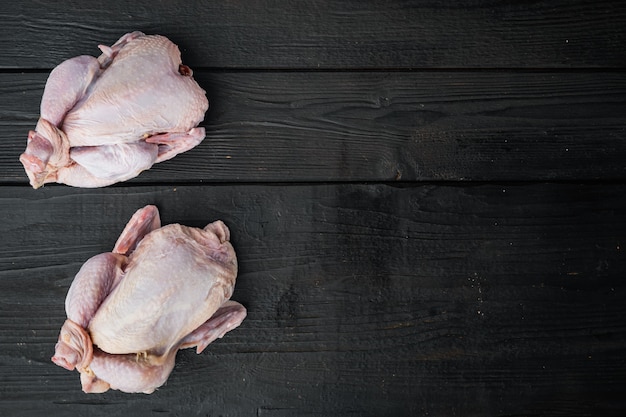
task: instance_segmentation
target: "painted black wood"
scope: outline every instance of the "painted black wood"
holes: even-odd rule
[[[136,30],[167,35],[182,47],[187,64],[198,67],[225,68],[331,68],[406,68],[599,68],[604,67],[623,68],[626,61],[626,8],[623,2],[577,0],[500,2],[488,0],[454,2],[437,0],[380,2],[375,0],[325,1],[256,0],[219,2],[176,0],[159,2],[150,0],[127,0],[103,3],[91,0],[74,0],[62,2],[28,0],[3,4],[0,32],[0,68],[51,68],[63,60],[76,55],[98,53],[96,46],[101,43],[112,44],[123,33]]]
[[[625,415],[626,409],[625,218],[625,69],[626,7],[620,1],[377,1],[267,0],[208,2],[134,0],[46,2],[28,0],[3,4],[0,14],[0,355],[0,416],[134,415],[213,416],[554,416]],[[132,212],[146,204],[158,204],[164,221],[200,226],[219,217],[230,225],[241,268],[234,298],[248,307],[250,314],[242,326],[198,355],[183,350],[167,385],[151,396],[119,394],[87,395],[80,392],[78,377],[49,362],[63,317],[63,301],[73,276],[87,257],[110,249]],[[209,137],[202,145],[123,184],[93,191],[53,185],[31,190],[17,160],[38,117],[40,96],[49,70],[63,60],[79,54],[98,55],[97,43],[110,44],[125,32],[137,29],[166,35],[176,42],[212,102],[204,124]]]
[[[625,73],[602,72],[578,73],[454,72],[431,73],[292,72],[196,73],[197,80],[207,91],[211,106],[203,124],[207,130],[207,138],[200,146],[144,173],[132,182],[269,181],[393,181],[440,180],[577,180],[626,178],[626,79]],[[47,74],[0,74],[0,94],[7,99],[0,103],[0,143],[4,148],[0,158],[3,168],[0,180],[25,184],[28,180],[18,159],[25,146],[27,132],[35,126],[39,113],[39,104]]]
[[[86,191],[54,186],[35,191],[20,187],[0,187],[0,207],[14,215],[1,225],[4,238],[0,245],[0,322],[2,375],[0,408],[29,411],[23,415],[109,414],[114,409],[149,416],[158,410],[180,415],[534,415],[588,414],[613,411],[623,404],[622,388],[626,382],[623,349],[626,338],[626,285],[623,279],[626,196],[624,185],[574,185],[538,184],[462,186],[416,185],[261,185],[154,187],[120,187]],[[241,266],[234,298],[248,306],[249,316],[242,326],[198,356],[190,351],[180,352],[178,364],[167,385],[151,396],[114,393],[90,396],[80,393],[77,374],[64,371],[49,362],[60,325],[64,321],[63,300],[72,277],[86,258],[109,249],[135,208],[154,202],[160,207],[164,223],[179,222],[199,227],[219,217],[229,224]]]

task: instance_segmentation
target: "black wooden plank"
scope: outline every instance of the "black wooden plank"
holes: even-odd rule
[[[296,415],[618,415],[626,406],[622,390],[626,380],[626,294],[624,249],[626,194],[625,185],[515,184],[462,186],[404,185],[261,185],[112,187],[95,191],[55,186],[33,191],[25,187],[0,187],[1,232],[0,251],[0,413],[10,415],[109,415],[116,410],[139,416],[163,412],[175,415],[289,416]],[[110,393],[88,396],[79,392],[78,378],[48,362],[63,318],[63,300],[74,273],[88,256],[110,249],[132,211],[148,203],[159,205],[164,223],[179,222],[199,227],[219,217],[229,224],[240,263],[240,274],[234,298],[248,307],[249,316],[242,326],[198,356],[188,350],[179,354],[178,364],[167,385],[151,396]]]
[[[133,0],[110,1],[105,4],[97,1],[42,2],[30,0],[5,4],[0,14],[0,68],[51,68],[71,56],[97,53],[96,44],[111,44],[123,33],[134,30],[167,35],[182,47],[186,62],[193,67],[236,68],[519,68],[625,67],[626,8],[623,2],[590,0],[569,0],[524,2],[475,0],[462,2],[418,1],[387,2],[358,0],[331,2],[319,0],[293,1],[260,0],[209,2]]]
[[[263,181],[498,180],[555,180],[626,179],[626,73],[570,73],[460,72],[410,73],[396,72],[375,73],[345,72],[318,73],[294,72],[195,73],[199,82],[208,92],[211,106],[204,122],[208,137],[200,146],[139,176],[134,182]],[[46,74],[0,74],[0,118],[0,182],[26,183],[27,179],[18,158],[25,147],[27,131],[35,127]]]

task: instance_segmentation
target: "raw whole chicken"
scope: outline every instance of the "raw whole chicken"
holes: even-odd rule
[[[163,36],[132,32],[123,36],[111,47],[100,45],[102,53],[98,59],[85,55],[66,60],[52,71],[47,81],[41,102],[40,117],[35,130],[29,132],[26,151],[19,157],[34,189],[51,181],[79,187],[99,187],[130,179],[159,162],[167,160],[198,145],[205,136],[205,129],[196,127],[203,119],[209,105],[205,93],[192,77],[192,70],[181,63],[180,51],[176,45]]]
[[[241,304],[229,300],[234,288],[237,272],[237,262],[234,250],[229,241],[230,231],[222,221],[216,221],[201,229],[172,224],[161,227],[158,209],[154,206],[146,206],[135,213],[118,239],[112,252],[95,255],[83,265],[70,286],[65,303],[67,318],[61,329],[52,362],[67,369],[79,371],[83,392],[97,393],[113,389],[129,392],[150,393],[165,383],[174,366],[176,353],[179,349],[195,347],[198,354],[210,343],[241,324],[246,315],[246,310]]]

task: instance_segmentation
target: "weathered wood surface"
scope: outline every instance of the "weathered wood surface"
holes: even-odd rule
[[[626,179],[626,74],[610,72],[576,73],[455,72],[382,73],[344,72],[270,72],[216,73],[196,72],[196,79],[207,91],[211,104],[203,125],[207,130],[207,139],[192,151],[157,166],[132,181],[137,182],[263,181],[268,182],[325,181],[506,180],[561,180]],[[0,74],[0,96],[7,98],[0,103],[0,163],[4,168],[0,174],[0,181],[27,184],[27,179],[17,157],[25,149],[26,134],[35,126],[47,73]]]
[[[74,0],[62,2],[28,0],[6,3],[0,13],[0,68],[51,68],[67,57],[96,52],[98,43],[112,44],[123,33],[136,30],[154,33],[166,33],[182,48],[189,65],[214,68],[364,68],[369,69],[394,68],[623,68],[626,61],[626,12],[622,2],[577,0],[502,2],[483,0],[453,2],[437,0],[419,1],[395,1],[357,0],[331,2],[322,0],[247,0],[214,2],[131,0],[108,2]]]
[[[0,11],[0,286],[0,416],[190,416],[556,416],[625,415],[626,378],[626,217],[626,4],[608,1],[388,1],[261,0],[209,2],[128,0],[48,2],[30,0],[6,3]],[[234,297],[250,310],[242,326],[198,355],[184,350],[166,386],[150,396],[111,392],[93,396],[81,393],[78,376],[49,362],[62,321],[65,293],[81,263],[94,254],[109,250],[132,212],[146,204],[158,204],[164,221],[200,226],[219,217],[229,224],[241,269]],[[209,97],[211,107],[204,122],[209,137],[200,146],[123,184],[93,191],[53,185],[31,190],[17,159],[38,116],[41,95],[49,70],[66,58],[82,54],[98,55],[97,43],[110,44],[132,29],[164,34],[180,45],[184,59]]]
[[[611,412],[624,405],[626,321],[625,250],[626,188],[622,185],[512,185],[450,186],[326,185],[151,186],[79,191],[59,186],[35,191],[20,187],[0,187],[0,209],[11,214],[0,226],[4,238],[0,244],[0,360],[2,372],[0,409],[17,411],[17,415],[108,415],[115,409],[142,416],[160,411],[178,415],[514,415]],[[234,298],[247,306],[250,314],[242,326],[198,356],[190,351],[180,352],[178,364],[167,385],[151,396],[114,393],[88,396],[79,391],[78,373],[69,373],[49,361],[64,314],[62,302],[73,275],[88,257],[110,249],[135,208],[154,202],[161,208],[163,223],[180,222],[198,227],[219,217],[229,224],[240,261],[240,273]]]

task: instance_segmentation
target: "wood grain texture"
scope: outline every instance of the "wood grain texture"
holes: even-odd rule
[[[623,416],[626,412],[626,257],[623,252],[626,238],[626,3],[601,0],[465,1],[284,0],[172,1],[132,0],[55,2],[28,0],[5,3],[0,11],[0,321],[0,416],[351,416]],[[199,354],[182,350],[167,385],[152,395],[82,394],[77,376],[49,362],[64,317],[63,302],[72,278],[87,258],[110,249],[132,212],[148,203],[158,205],[164,222],[202,226],[218,217],[230,226],[241,269],[234,297],[249,309],[243,325]],[[41,95],[49,71],[64,60],[82,54],[98,55],[97,43],[110,44],[132,29],[167,35],[180,46],[184,60],[208,95],[211,107],[203,124],[209,136],[200,146],[117,186],[91,190],[52,185],[32,191],[17,158],[38,118]]]
[[[626,285],[623,279],[626,193],[625,185],[527,184],[456,186],[428,185],[261,185],[112,187],[100,190],[79,190],[57,186],[34,191],[24,187],[0,187],[0,211],[8,216],[0,225],[3,239],[0,243],[0,410],[26,416],[129,413],[139,416],[166,413],[177,415],[287,416],[296,415],[561,415],[618,414],[624,405],[626,330]],[[242,326],[199,355],[184,350],[167,385],[151,396],[108,393],[99,396],[80,394],[77,374],[61,370],[49,361],[64,314],[63,299],[75,272],[88,257],[110,249],[133,210],[150,203],[159,205],[164,223],[178,222],[199,227],[219,217],[230,226],[241,269],[233,299],[245,304],[250,314]]]
[[[626,62],[626,8],[623,2],[578,0],[503,2],[480,0],[448,2],[438,0],[381,2],[373,0],[357,0],[334,2],[319,0],[294,1],[258,0],[210,2],[131,0],[106,2],[86,1],[45,2],[30,0],[5,4],[0,14],[0,68],[52,68],[63,60],[76,55],[97,53],[97,44],[111,44],[124,33],[135,30],[166,35],[181,46],[186,63],[192,67],[229,68],[332,68],[407,68],[623,68]]]
[[[207,137],[201,145],[142,174],[130,183],[188,182],[407,181],[440,180],[556,180],[625,179],[626,172],[626,73],[573,73],[458,72],[415,73],[307,72],[196,72],[197,81],[207,90],[210,108],[202,125],[207,128]],[[0,134],[0,182],[26,184],[28,180],[18,159],[25,146],[27,132],[35,126],[47,73],[0,74]]]

